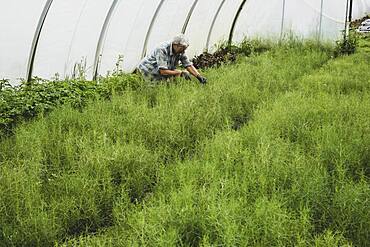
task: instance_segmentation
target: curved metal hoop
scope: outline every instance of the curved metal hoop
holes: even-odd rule
[[[102,45],[105,38],[110,21],[111,18],[119,0],[113,0],[112,4],[108,12],[106,17],[101,31],[100,34],[95,54],[93,72],[93,80],[95,80],[97,79],[100,61],[102,48]]]
[[[232,43],[235,27],[238,19],[242,10],[245,5],[245,4],[247,1],[248,0],[243,0],[239,7],[235,16],[233,20],[233,22],[229,33],[228,42],[229,47]]]
[[[281,22],[281,26],[280,41],[283,38],[284,30],[285,14],[286,0],[283,0],[282,13]]]
[[[147,46],[150,35],[155,21],[162,6],[165,0],[161,0],[161,1],[156,9],[156,10],[153,16],[150,24],[146,35],[145,38],[143,47],[142,52],[141,58],[144,58],[146,54]]]
[[[36,52],[40,36],[44,23],[50,8],[53,1],[54,0],[48,0],[45,5],[39,20],[33,39],[31,47],[29,56],[27,69],[26,80],[29,83],[32,79],[33,66]]]
[[[193,4],[190,10],[189,11],[189,12],[183,26],[181,33],[184,34],[185,34],[189,21],[194,10],[198,2],[198,0],[195,0],[193,3]]]
[[[211,35],[214,27],[214,25],[221,10],[225,2],[225,0],[222,0],[222,1],[212,21],[212,23],[210,29],[208,33],[206,45],[206,51],[208,51],[209,44]]]
[[[323,8],[324,0],[321,0],[320,7],[320,16],[319,23],[318,38],[317,38],[319,42],[321,39],[322,33],[321,35],[322,31],[322,22],[323,12]]]

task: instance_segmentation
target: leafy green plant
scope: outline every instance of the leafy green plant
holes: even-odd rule
[[[72,73],[72,79],[85,80],[86,80],[86,68],[87,64],[86,58],[82,58],[80,61],[80,62],[74,64],[73,70]]]
[[[47,113],[59,106],[66,104],[70,104],[78,109],[82,109],[90,101],[102,98],[109,99],[112,95],[121,93],[127,89],[138,89],[142,84],[141,80],[137,75],[121,74],[102,79],[99,83],[95,81],[89,81],[77,79],[62,81],[59,80],[49,81],[39,78],[34,78],[30,83],[26,82],[14,87],[10,86],[7,80],[1,81],[0,100],[0,136],[11,134],[13,128],[19,123]],[[79,75],[83,77],[83,73]]]
[[[344,36],[344,38],[337,41],[336,42],[336,46],[334,50],[334,57],[337,57],[343,55],[349,55],[355,53],[356,49],[357,45],[358,47],[359,38],[358,34],[354,31],[350,31],[348,37]]]

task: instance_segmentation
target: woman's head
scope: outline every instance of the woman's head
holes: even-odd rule
[[[186,38],[184,34],[179,34],[174,37],[172,41],[173,47],[174,52],[177,53],[182,53],[186,50],[189,45],[189,42],[187,36]]]

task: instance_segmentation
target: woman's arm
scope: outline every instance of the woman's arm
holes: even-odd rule
[[[173,70],[163,69],[159,69],[160,74],[162,75],[166,75],[179,76],[181,75],[181,71],[179,70]]]

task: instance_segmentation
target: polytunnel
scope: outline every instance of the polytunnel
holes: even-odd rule
[[[345,21],[349,0],[196,0],[107,0],[103,1],[91,0],[15,0],[9,1],[1,0],[0,5],[2,12],[0,16],[0,79],[9,81],[14,84],[22,80],[28,80],[35,76],[46,79],[61,78],[72,78],[82,69],[88,79],[95,79],[97,75],[105,76],[118,67],[127,72],[132,71],[143,56],[160,42],[167,40],[179,33],[185,33],[189,38],[191,44],[187,52],[190,57],[212,49],[221,41],[239,42],[244,38],[263,37],[280,38],[289,31],[303,37],[314,37],[320,40],[336,40],[345,26]],[[362,17],[370,12],[370,0],[353,0],[353,19]]]

